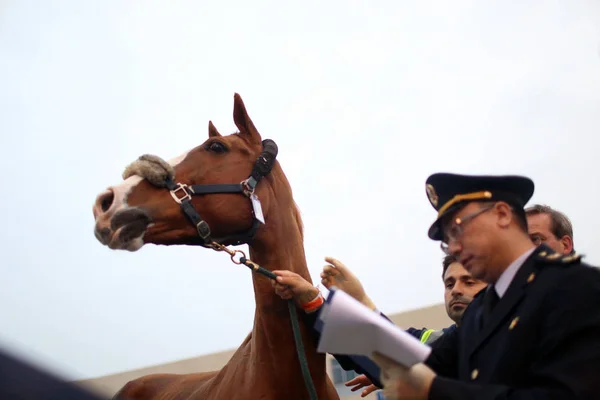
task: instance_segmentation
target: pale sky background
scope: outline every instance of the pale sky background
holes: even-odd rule
[[[82,379],[237,347],[253,326],[254,298],[248,269],[232,264],[226,256],[198,248],[148,246],[136,253],[116,252],[100,245],[93,236],[92,203],[101,189],[119,182],[123,167],[145,152],[169,159],[206,140],[209,118],[223,134],[233,132],[233,93],[239,92],[262,136],[277,141],[280,159],[305,220],[307,257],[313,278],[317,278],[326,255],[336,256],[356,272],[379,308],[388,314],[442,302],[440,245],[425,236],[435,214],[426,198],[424,181],[433,172],[524,174],[533,178],[537,188],[532,202],[546,203],[568,213],[574,224],[576,249],[587,255],[588,262],[600,264],[598,236],[600,97],[600,0],[519,1],[312,1],[289,3],[278,1],[5,1],[0,2],[0,165],[4,171],[0,200],[2,215],[0,277],[0,344],[74,379]]]

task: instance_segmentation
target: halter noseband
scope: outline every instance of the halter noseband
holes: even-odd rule
[[[262,141],[263,150],[255,162],[250,176],[245,180],[237,184],[202,184],[190,185],[179,183],[168,177],[166,181],[166,186],[174,200],[178,203],[186,216],[195,227],[204,247],[213,247],[215,243],[225,246],[247,244],[251,242],[261,223],[265,223],[259,199],[254,193],[256,187],[262,178],[269,175],[279,150],[276,144],[272,139],[266,139]],[[212,239],[209,225],[196,210],[191,201],[193,195],[215,194],[217,193],[241,193],[251,199],[253,207],[253,219],[252,226],[245,232],[238,234],[233,234],[220,238]]]

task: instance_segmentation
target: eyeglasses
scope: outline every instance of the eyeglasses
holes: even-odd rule
[[[467,222],[471,221],[478,216],[491,209],[496,205],[494,204],[484,207],[477,211],[461,218],[456,218],[452,223],[446,230],[444,240],[441,241],[440,246],[443,252],[447,255],[449,255],[448,244],[451,240],[455,240],[459,239],[463,232],[464,227]]]

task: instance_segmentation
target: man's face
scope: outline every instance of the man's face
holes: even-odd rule
[[[573,249],[571,237],[566,236],[562,238],[558,238],[552,233],[551,228],[552,225],[550,215],[543,213],[532,215],[527,215],[528,228],[529,234],[533,242],[537,245],[544,243],[557,252],[564,254],[569,254]]]
[[[445,236],[448,236],[448,253],[454,256],[474,278],[486,281],[490,272],[489,267],[495,252],[494,244],[497,240],[497,216],[492,204],[492,206],[472,202],[468,204],[452,216],[451,220],[443,225]],[[461,224],[456,224],[457,219],[461,220]],[[458,233],[454,238],[452,237],[457,231],[458,226]]]
[[[474,279],[459,262],[454,262],[448,267],[444,276],[444,281],[445,293],[444,295],[447,314],[455,323],[459,324],[463,314],[475,295],[481,290],[486,287],[485,283],[479,280]]]

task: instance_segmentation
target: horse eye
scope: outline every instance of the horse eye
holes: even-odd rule
[[[207,150],[216,153],[223,153],[229,150],[221,143],[216,141],[211,143],[207,146]]]

